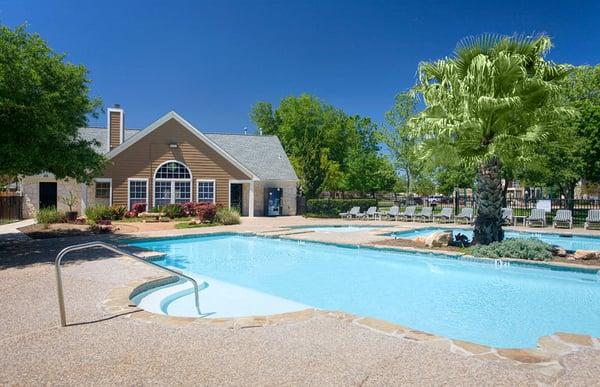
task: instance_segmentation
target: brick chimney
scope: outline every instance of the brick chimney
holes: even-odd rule
[[[108,138],[109,150],[111,150],[120,144],[124,141],[124,112],[119,104],[114,104],[114,106],[107,109],[107,118]]]

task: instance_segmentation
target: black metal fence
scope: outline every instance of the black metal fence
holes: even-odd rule
[[[567,209],[572,211],[573,223],[574,226],[583,226],[588,215],[588,211],[594,209],[600,209],[600,199],[539,199],[507,198],[506,207],[513,209],[513,216],[529,216],[532,209],[537,208],[539,200],[550,201],[550,211],[547,211],[546,216],[547,225],[552,223],[558,209]],[[414,205],[420,207],[426,206],[433,207],[435,213],[440,212],[442,208],[454,208],[455,215],[459,213],[462,208],[472,208],[476,211],[476,204],[473,196],[462,195],[457,192],[455,196],[435,196],[431,197],[409,196],[403,196],[391,194],[379,194],[374,197],[378,200],[378,206],[385,210],[393,205],[399,206],[402,210],[408,206]],[[343,197],[359,198],[360,194],[350,194],[346,193]],[[329,194],[327,196],[332,198],[337,196]]]

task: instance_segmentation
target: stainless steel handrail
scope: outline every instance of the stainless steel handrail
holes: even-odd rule
[[[105,242],[96,241],[69,246],[59,252],[55,260],[55,264],[58,296],[61,323],[62,327],[66,326],[66,318],[64,298],[61,270],[60,266],[62,258],[69,252],[95,247],[102,247],[118,254],[132,258],[159,269],[183,278],[189,281],[193,284],[195,292],[195,305],[198,313],[201,317],[202,315],[199,303],[199,287],[197,281],[191,277],[175,270],[164,267],[125,251]]]

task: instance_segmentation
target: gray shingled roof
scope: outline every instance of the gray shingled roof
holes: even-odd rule
[[[260,180],[298,180],[295,172],[279,140],[276,136],[266,136],[223,134],[210,134],[204,133],[207,137],[225,151],[232,157],[255,174]],[[108,153],[107,134],[107,129],[95,127],[80,128],[80,135],[83,139],[90,140],[97,140],[100,144],[98,150],[104,153]],[[139,130],[131,129],[125,129],[125,140],[139,132]]]
[[[79,129],[79,133],[81,138],[89,141],[94,140],[98,141],[101,145],[96,149],[106,154],[109,150],[107,141],[108,139],[107,129],[99,127],[86,127]],[[139,132],[139,130],[135,129],[125,129],[124,137],[126,139]]]
[[[208,138],[214,142],[236,160],[254,173],[260,180],[298,180],[297,176],[277,136],[266,136],[204,133]]]

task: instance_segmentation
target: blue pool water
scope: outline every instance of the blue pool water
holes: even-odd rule
[[[236,235],[213,236],[136,242],[132,245],[166,253],[166,257],[154,262],[192,274],[201,274],[214,279],[317,308],[343,311],[390,321],[413,328],[452,338],[499,347],[534,347],[538,337],[560,331],[600,336],[600,276],[594,272],[553,270],[517,265],[497,269],[493,261],[470,261],[429,254],[346,247],[332,245]]]
[[[505,230],[505,238],[530,238],[535,237],[547,243],[565,248],[564,249],[573,251],[581,249],[586,250],[600,250],[600,237],[575,235],[570,235],[553,233],[518,232]],[[449,230],[453,230],[455,235],[461,233],[467,236],[471,240],[473,236],[472,229],[433,227],[396,232],[392,233],[394,237],[412,239],[419,236],[426,236],[438,231]]]

